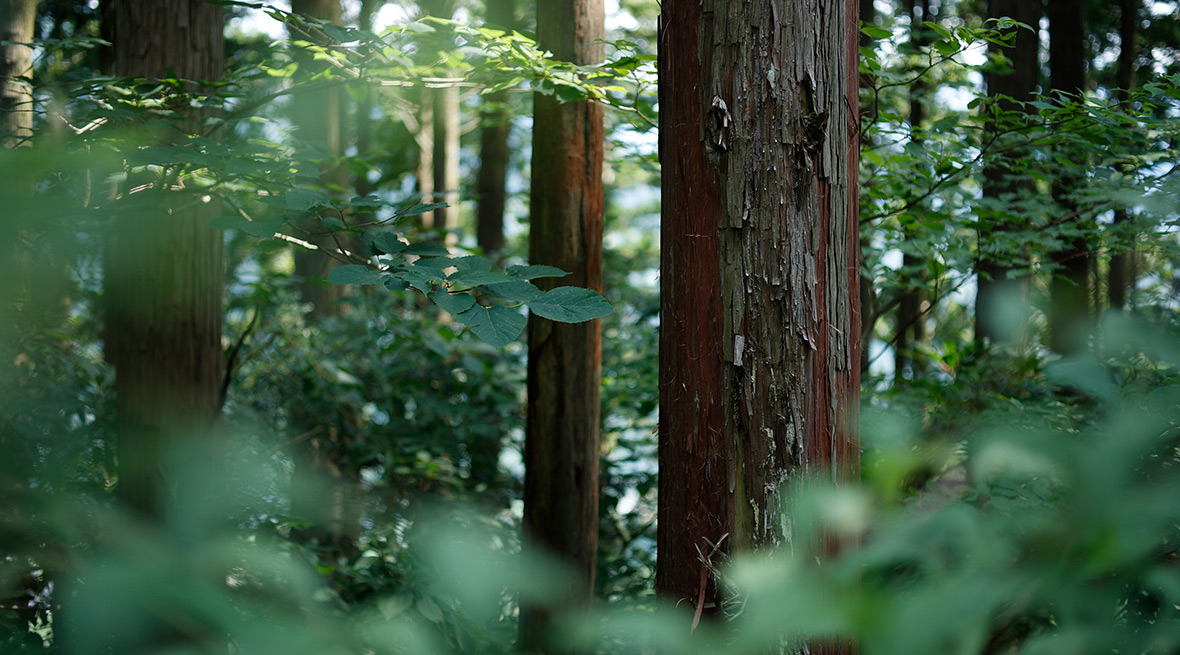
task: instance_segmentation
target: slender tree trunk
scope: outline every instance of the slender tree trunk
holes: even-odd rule
[[[859,281],[859,300],[861,313],[860,328],[860,337],[861,343],[859,365],[861,375],[867,374],[869,369],[869,347],[875,330],[877,297],[872,274],[866,274],[863,261]],[[861,114],[871,116],[876,114],[877,108],[868,77],[860,77],[860,100]],[[875,9],[873,0],[859,0],[860,23],[869,24],[874,21]],[[860,231],[860,249],[862,253],[871,247],[872,228],[867,228]],[[868,148],[873,146],[866,132],[861,132],[861,148]],[[859,43],[860,47],[869,47],[873,40],[861,32]]]
[[[477,213],[477,240],[485,254],[495,254],[502,249],[504,242],[504,211],[506,203],[506,182],[510,153],[508,143],[511,125],[511,115],[507,108],[508,95],[505,91],[484,96],[484,109],[482,113],[481,160],[477,183],[478,204]],[[487,23],[490,27],[509,30],[515,28],[515,0],[488,0]]]
[[[106,355],[115,366],[120,467],[119,493],[129,505],[152,515],[160,509],[165,458],[174,439],[186,435],[207,436],[219,411],[223,372],[221,343],[223,258],[221,233],[205,226],[220,213],[218,206],[198,190],[161,188],[159,184],[145,190],[127,193],[119,202],[114,223],[114,236],[104,280],[107,309]],[[177,77],[194,80],[217,80],[222,73],[224,51],[222,8],[199,0],[159,0],[151,3],[115,0],[109,10],[115,72],[120,76]],[[195,120],[181,127],[195,128]]]
[[[915,376],[919,373],[919,359],[914,352],[925,336],[925,323],[922,310],[925,278],[925,259],[905,248],[900,279],[902,283],[901,296],[897,311],[896,334],[894,345],[895,365],[895,380],[901,380],[909,374]],[[910,0],[910,40],[913,51],[920,51],[927,43],[927,30],[920,22],[933,20],[928,0]],[[924,103],[927,90],[924,76],[920,76],[911,84],[909,121],[911,130],[911,139],[917,144],[921,143],[920,129],[925,118]],[[921,230],[924,203],[918,203],[905,231],[906,242],[912,240]]]
[[[459,215],[460,185],[459,170],[460,128],[460,101],[459,88],[455,86],[433,89],[433,126],[434,134],[433,143],[434,151],[433,158],[434,202],[445,202],[448,206],[436,209],[433,215],[433,225],[435,229],[451,231],[459,228]]]
[[[531,315],[528,324],[528,394],[523,527],[527,550],[543,549],[567,561],[577,576],[568,592],[572,603],[586,603],[592,597],[596,567],[598,521],[601,348],[601,324],[598,320],[577,324],[557,323]],[[553,97],[535,93],[529,250],[530,263],[556,266],[572,273],[561,283],[601,290],[604,188],[602,178],[604,129],[602,106],[586,101],[560,103]],[[537,0],[538,44],[559,59],[581,65],[595,63],[603,56],[604,8],[602,0]],[[524,607],[521,614],[520,645],[525,652],[544,651],[550,624],[543,609]],[[542,288],[556,286],[550,277]]]
[[[296,129],[296,138],[303,142],[322,147],[326,156],[335,160],[343,154],[342,121],[342,94],[338,88],[326,88],[300,92],[292,104],[291,117]],[[345,306],[340,302],[348,295],[346,286],[325,282],[328,273],[338,262],[322,252],[299,247],[295,250],[295,271],[300,280],[301,299],[313,307],[309,316],[312,320],[340,314]],[[335,24],[341,24],[341,0],[292,0],[293,12]],[[329,234],[317,217],[303,223],[302,227],[311,242],[322,249],[336,249],[349,241],[342,236]],[[342,192],[347,184],[346,172],[342,167],[330,163],[325,165],[320,179],[328,191]],[[296,51],[292,53],[301,68],[301,73],[308,74],[324,66],[305,53]],[[308,33],[292,32],[290,38],[322,45],[330,42],[318,30],[308,27]]]
[[[432,186],[432,202],[448,202],[448,207],[435,209],[429,225],[438,230],[454,230],[458,228],[460,120],[460,100],[458,87],[450,86],[424,90],[423,103],[429,102],[431,106],[429,128],[424,121],[421,126],[432,131],[430,146],[432,150],[430,158]],[[419,4],[422,14],[451,20],[455,12],[456,0],[422,0]],[[428,38],[423,41],[426,51],[424,64],[434,63],[440,52],[448,52],[455,47],[451,41]]]
[[[0,41],[9,43],[0,46],[0,138],[4,147],[14,147],[23,143],[31,136],[33,123],[33,101],[31,85],[19,78],[31,76],[33,50],[30,44],[33,39],[37,0],[6,0],[0,3]]]
[[[1088,283],[1090,264],[1090,250],[1085,234],[1065,239],[1065,245],[1050,255],[1057,268],[1050,282],[1049,331],[1049,346],[1059,353],[1076,354],[1085,350],[1087,335],[1091,327]],[[1081,0],[1048,0],[1048,13],[1050,24],[1050,48],[1051,86],[1054,91],[1066,93],[1078,100],[1085,93],[1085,51],[1078,45],[1084,42],[1085,34],[1083,20],[1084,8]],[[1077,204],[1069,193],[1083,181],[1078,176],[1068,175],[1059,180],[1053,187],[1054,198],[1065,212],[1077,213]],[[1063,227],[1089,231],[1090,225],[1078,215],[1064,223]]]
[[[660,97],[662,189],[659,476],[657,592],[671,602],[684,602],[704,615],[722,611],[723,599],[711,567],[731,550],[781,544],[790,540],[791,509],[780,513],[781,484],[808,473],[831,479],[850,479],[860,467],[856,430],[859,387],[858,226],[857,175],[857,0],[731,3],[726,0],[666,0],[660,44]],[[811,652],[840,650],[818,645]]]
[[[1115,238],[1109,263],[1108,286],[1108,295],[1109,307],[1113,310],[1122,311],[1127,305],[1127,295],[1135,283],[1131,262],[1134,256],[1134,244],[1126,239],[1125,230],[1129,220],[1127,208],[1116,209],[1114,218]],[[1117,83],[1120,90],[1120,100],[1125,103],[1129,96],[1129,89],[1134,86],[1134,64],[1137,54],[1136,43],[1140,0],[1120,0],[1120,50],[1117,75]]]
[[[1021,271],[1027,270],[1027,262],[1004,244],[1004,234],[1022,223],[1022,216],[992,212],[980,213],[978,220],[977,291],[975,318],[975,336],[978,341],[987,340],[998,343],[1011,342],[1016,336],[1015,327],[1008,318],[1014,315],[1010,305],[1027,303],[1028,278]],[[1016,107],[1011,100],[1030,101],[1037,87],[1039,70],[1037,36],[1022,28],[1012,28],[1016,35],[1012,46],[1003,50],[1012,63],[1012,72],[1004,74],[991,73],[986,76],[988,93],[992,96],[1006,96],[1011,99],[998,102],[1003,111],[1014,111]],[[1031,188],[1030,182],[1013,182],[1011,171],[1000,161],[989,161],[984,168],[983,196],[997,200],[1001,195]],[[989,14],[994,17],[1008,17],[1035,27],[1041,16],[1040,3],[1017,0],[989,0]],[[989,130],[1002,130],[1004,126],[989,122]]]

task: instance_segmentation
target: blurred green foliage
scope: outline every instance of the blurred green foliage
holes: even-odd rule
[[[555,561],[521,563],[519,537],[524,352],[508,334],[495,349],[437,311],[449,301],[371,284],[352,287],[345,313],[312,319],[300,303],[289,247],[275,232],[298,238],[301,219],[371,215],[366,244],[383,253],[439,236],[395,220],[422,209],[405,181],[413,168],[411,137],[390,95],[372,139],[388,147],[348,158],[350,173],[375,178],[379,196],[348,199],[318,188],[325,153],[288,135],[282,114],[289,76],[307,84],[283,53],[257,37],[231,39],[228,84],[212,96],[178,96],[170,85],[99,77],[93,8],[45,2],[46,54],[33,79],[41,112],[33,147],[0,151],[0,278],[0,585],[0,653],[513,653],[519,603],[564,605],[554,582],[567,574]],[[1004,156],[1041,191],[1084,169],[1075,199],[1093,216],[1129,204],[1135,219],[1119,227],[1098,221],[1086,235],[1102,249],[1136,244],[1152,277],[1137,291],[1135,319],[1115,316],[1097,330],[1091,357],[1060,361],[1036,347],[990,348],[965,337],[966,301],[932,302],[937,334],[922,346],[931,366],[907,381],[870,376],[862,415],[863,483],[834,489],[799,480],[784,502],[794,530],[786,548],[724,561],[718,571],[731,591],[718,619],[693,628],[689,602],[661,604],[654,596],[658,295],[657,201],[642,190],[658,181],[654,154],[640,147],[656,111],[652,82],[655,6],[624,0],[635,26],[620,30],[592,92],[571,67],[549,67],[527,40],[433,21],[379,35],[340,31],[345,46],[320,53],[371,81],[405,82],[430,72],[414,64],[415,34],[454,29],[457,54],[446,62],[483,83],[597,98],[627,112],[612,114],[604,295],[616,311],[603,318],[603,438],[597,607],[565,615],[554,648],[607,653],[762,653],[806,641],[852,641],[864,654],[1027,653],[1180,653],[1179,503],[1180,337],[1176,320],[1175,188],[1163,166],[1172,164],[1178,80],[1161,76],[1139,89],[1125,107],[1093,97],[1083,106],[1041,98],[1031,115],[996,116],[1005,136],[988,143],[979,115],[994,109],[981,99],[968,111],[933,102],[927,126],[906,124],[907,82],[922,70],[933,87],[967,90],[980,70],[957,55],[997,35],[968,16],[923,48],[867,47],[865,72],[873,77],[877,112],[865,121],[863,212],[869,243],[865,265],[886,305],[900,291],[920,284],[949,300],[966,284],[978,249],[972,227],[979,214],[1019,211],[1037,218],[998,249],[1015,258],[1045,252],[1073,236],[1043,192],[980,203],[976,176],[985,156]],[[231,369],[222,426],[204,440],[177,444],[176,494],[159,523],[147,524],[118,505],[113,370],[103,362],[101,240],[112,210],[108,191],[131,175],[186,176],[223,202],[227,252],[225,345]],[[142,131],[167,128],[177,99],[228,108],[220,143],[198,136],[166,148],[145,146]],[[427,263],[417,290],[438,293],[511,282],[464,283]],[[385,282],[390,258],[346,263],[341,282]],[[884,253],[920,254],[927,278],[887,263]],[[882,17],[868,34],[884,41],[907,26],[899,15]],[[502,257],[505,268],[523,264],[519,238]],[[455,273],[501,275],[473,259]],[[393,42],[381,68],[366,57]],[[1072,155],[1054,158],[1036,152],[1049,146]],[[871,337],[888,340],[886,320]]]

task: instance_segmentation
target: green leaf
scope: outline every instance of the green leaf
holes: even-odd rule
[[[541,317],[560,322],[575,323],[595,319],[609,314],[614,310],[605,299],[594,290],[567,286],[553,289],[529,301],[528,305],[531,311]]]
[[[448,280],[457,285],[470,286],[477,286],[504,283],[513,281],[513,277],[500,273],[473,271],[457,271],[448,277]]]
[[[867,36],[875,40],[887,39],[892,37],[892,33],[885,29],[872,25],[865,24],[861,27],[861,31]]]
[[[292,189],[286,193],[284,197],[287,209],[295,211],[305,211],[327,203],[331,200],[327,195],[306,189]]]
[[[407,249],[409,244],[402,241],[397,235],[389,233],[382,233],[372,238],[372,245],[379,250],[389,255],[397,254]]]
[[[459,257],[452,259],[451,265],[455,267],[458,272],[488,272],[491,268],[491,262],[485,257],[472,255],[470,256]]]
[[[338,284],[349,284],[362,285],[377,284],[382,282],[385,276],[381,273],[362,265],[343,265],[332,269],[327,276],[327,281]]]
[[[444,256],[450,254],[449,250],[444,246],[438,243],[432,242],[419,242],[410,245],[402,252],[407,255],[414,255],[427,257],[432,256]]]
[[[516,281],[487,285],[485,287],[488,292],[503,299],[507,302],[516,302],[514,303],[527,302],[540,295],[542,291],[532,283],[524,280],[516,280]]]
[[[419,215],[439,209],[449,207],[449,203],[431,203],[427,204],[415,204],[403,210],[395,212],[398,219],[406,217]]]
[[[951,41],[941,40],[933,44],[933,48],[940,54],[944,56],[949,56],[958,52],[959,46],[957,42]]]
[[[528,266],[514,265],[507,268],[507,274],[520,279],[528,280],[545,277],[563,277],[570,274],[569,273],[557,267],[541,265],[534,265]]]
[[[452,315],[457,315],[466,311],[471,308],[475,303],[475,299],[471,295],[464,293],[453,294],[445,291],[433,291],[427,295],[433,302],[445,311]]]
[[[459,321],[471,327],[476,336],[495,347],[501,347],[515,340],[524,328],[527,322],[527,318],[518,312],[503,305],[495,305],[491,307],[476,305],[465,311],[455,316]]]

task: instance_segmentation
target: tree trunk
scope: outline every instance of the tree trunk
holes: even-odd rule
[[[481,161],[477,184],[478,205],[476,230],[478,243],[485,254],[493,255],[502,249],[504,242],[504,211],[506,203],[506,188],[507,172],[510,156],[508,141],[511,125],[511,115],[507,108],[508,95],[505,91],[484,96],[483,126],[481,136]],[[488,0],[487,21],[488,26],[509,31],[515,27],[515,0]]]
[[[424,121],[421,128],[432,130],[430,145],[432,149],[430,158],[432,187],[432,202],[445,202],[450,206],[434,210],[430,223],[431,227],[440,230],[454,230],[458,228],[460,121],[459,91],[456,86],[424,89],[423,103],[429,102],[431,106],[429,127]],[[455,0],[422,0],[419,4],[422,14],[445,19],[452,19],[456,6]],[[448,39],[429,37],[423,41],[425,52],[423,64],[434,64],[440,53],[454,49],[454,43]]]
[[[978,341],[987,340],[997,343],[1011,342],[1017,335],[1007,318],[1013,315],[1009,303],[1027,303],[1028,276],[1016,271],[1027,270],[1027,262],[1021,260],[1019,255],[1003,247],[1003,234],[1023,221],[1018,215],[990,213],[980,213],[978,227],[977,292],[975,318],[975,336]],[[987,89],[990,96],[1006,96],[1016,101],[1031,101],[1037,86],[1039,70],[1037,36],[1021,28],[1012,28],[1016,34],[1014,44],[1003,52],[1012,62],[1012,72],[1005,74],[990,73],[986,77]],[[1016,183],[1010,179],[1012,172],[1000,161],[989,161],[985,166],[982,192],[985,197],[998,199],[1002,195],[1016,192],[1022,188],[1031,189],[1030,182]],[[989,12],[992,17],[1009,17],[1034,27],[1038,25],[1041,14],[1041,4],[1022,0],[990,0]],[[1017,108],[1011,100],[1001,100],[998,105],[1005,111],[1013,111]],[[994,131],[1003,128],[989,122],[989,129]]]
[[[343,154],[342,121],[342,95],[338,87],[299,92],[292,104],[291,116],[298,140],[321,147],[328,158],[337,159]],[[296,246],[295,257],[295,273],[301,279],[300,288],[302,301],[312,304],[311,320],[340,314],[346,306],[340,302],[348,295],[346,286],[326,282],[326,276],[338,261],[322,252]],[[336,24],[341,24],[341,0],[292,0],[292,12]],[[325,230],[320,220],[316,218],[304,222],[302,226],[310,242],[322,249],[336,249],[349,241],[341,235],[332,235]],[[329,191],[341,192],[347,185],[346,171],[341,167],[330,163],[325,165],[321,178],[323,186]],[[297,51],[292,53],[304,75],[319,70],[324,66],[305,53]],[[293,32],[289,38],[323,45],[330,41],[312,27],[309,34]]]
[[[711,569],[729,550],[771,546],[790,541],[790,511],[780,512],[781,484],[808,473],[831,479],[850,479],[860,467],[856,430],[859,387],[858,293],[857,106],[858,0],[758,1],[736,4],[723,0],[666,0],[660,47],[662,198],[658,555],[655,587],[669,602],[686,602],[699,613],[717,613],[724,603]]]
[[[433,214],[433,227],[439,230],[454,231],[460,227],[459,222],[460,181],[459,174],[460,124],[460,102],[459,89],[456,85],[433,89],[433,130],[434,202],[446,202],[448,206],[436,209]]]
[[[1049,346],[1056,352],[1075,355],[1085,349],[1088,332],[1091,326],[1088,285],[1090,262],[1089,246],[1084,233],[1067,239],[1062,248],[1052,253],[1051,257],[1057,268],[1050,282],[1049,331]],[[1084,43],[1085,35],[1083,20],[1084,8],[1081,0],[1049,0],[1051,88],[1055,91],[1066,93],[1078,100],[1085,93],[1085,55],[1079,44]],[[1077,213],[1077,205],[1069,193],[1083,182],[1078,175],[1065,175],[1054,184],[1053,197],[1066,213]],[[1092,226],[1076,216],[1062,225],[1067,228],[1090,230]]]
[[[907,248],[904,253],[900,279],[902,284],[900,301],[898,305],[894,349],[895,360],[894,377],[895,381],[904,379],[908,375],[914,378],[919,373],[919,359],[914,352],[925,336],[925,324],[922,309],[925,278],[925,260]],[[918,145],[922,142],[920,131],[924,118],[926,85],[924,76],[918,76],[910,87],[910,106],[909,119],[912,141]],[[924,21],[930,21],[930,3],[926,0],[910,0],[910,44],[916,53],[928,43],[927,34],[929,30],[920,24]],[[904,229],[906,242],[921,232],[922,214],[925,209],[925,203],[918,203],[914,209],[914,213]]]
[[[31,76],[33,49],[29,44],[33,42],[37,0],[6,0],[0,3],[0,41],[9,43],[0,46],[0,139],[4,147],[14,147],[22,144],[31,136],[33,123],[33,98],[31,85],[19,78]]]
[[[166,189],[157,186],[123,196],[118,206],[112,246],[104,279],[107,308],[106,356],[115,365],[120,467],[119,494],[129,505],[151,515],[158,512],[161,502],[162,466],[173,439],[186,435],[207,436],[219,411],[222,376],[222,234],[205,226],[220,213],[218,206],[199,191]],[[159,0],[150,3],[117,0],[109,7],[115,71],[120,76],[177,77],[193,80],[217,80],[222,73],[224,51],[222,8],[199,0]],[[197,115],[180,128],[195,129]]]
[[[1126,307],[1128,293],[1135,283],[1131,262],[1134,256],[1134,245],[1122,234],[1129,220],[1126,207],[1115,210],[1114,223],[1116,236],[1109,262],[1108,287],[1108,300],[1110,309],[1121,311]],[[1135,42],[1137,37],[1139,0],[1120,0],[1120,50],[1117,75],[1117,83],[1120,90],[1120,100],[1125,103],[1129,97],[1129,89],[1135,84],[1134,75],[1134,63],[1137,53]]]
[[[862,262],[862,268],[859,280],[860,328],[860,362],[859,366],[861,375],[867,375],[869,368],[869,346],[875,330],[876,314],[875,308],[877,299],[873,276],[866,273]],[[870,84],[871,80],[867,77],[860,77],[860,105],[861,115],[875,116],[877,110],[875,100]],[[859,0],[860,23],[869,24],[874,22],[875,8],[873,0]],[[862,230],[860,234],[860,248],[862,253],[871,248],[872,228]],[[872,42],[871,38],[861,32],[859,39],[859,47],[869,47]],[[861,148],[869,148],[873,145],[866,133],[861,132]]]
[[[527,550],[545,550],[565,560],[576,574],[568,594],[572,603],[587,603],[593,594],[597,551],[601,352],[601,324],[599,320],[576,324],[556,323],[531,314],[528,325],[528,394],[523,527]],[[554,97],[535,93],[529,255],[530,264],[552,265],[571,272],[561,283],[601,290],[604,189],[602,177],[604,131],[602,106],[586,101],[560,103]],[[538,44],[559,59],[581,65],[595,63],[603,56],[604,12],[603,0],[537,0]],[[550,621],[542,609],[525,606],[521,612],[520,644],[525,653],[544,650]],[[545,278],[541,288],[555,287],[555,278]]]

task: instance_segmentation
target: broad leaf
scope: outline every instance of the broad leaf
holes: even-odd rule
[[[503,305],[496,305],[489,307],[476,305],[456,316],[459,321],[471,327],[472,331],[481,339],[496,347],[501,347],[515,340],[524,328],[527,322],[527,318],[518,312]]]
[[[433,242],[419,242],[409,245],[403,252],[404,254],[422,256],[445,256],[450,254],[448,249],[443,245]]]
[[[385,276],[381,273],[362,265],[343,265],[332,269],[327,276],[327,280],[332,283],[341,284],[368,285],[381,283]]]
[[[511,282],[513,278],[507,275],[499,273],[472,271],[457,271],[448,278],[451,282],[457,285],[468,286],[476,286],[487,285]]]
[[[540,295],[542,292],[539,288],[530,282],[523,280],[516,280],[514,281],[488,285],[485,287],[487,291],[494,295],[504,299],[506,302],[515,303],[527,302]]]
[[[434,291],[428,294],[429,298],[437,305],[445,311],[452,315],[457,315],[462,313],[471,308],[475,303],[474,297],[465,293],[452,294],[445,291]]]
[[[287,209],[298,211],[303,211],[308,210],[314,207],[328,203],[330,199],[327,195],[306,189],[297,189],[286,192],[285,197],[285,202]]]
[[[527,303],[531,311],[541,317],[560,322],[575,323],[595,319],[609,314],[614,310],[605,299],[594,290],[567,286],[553,289],[538,296]]]
[[[569,273],[557,267],[541,265],[532,265],[528,266],[514,265],[507,268],[508,274],[520,279],[528,280],[545,277],[563,277],[569,275]]]

